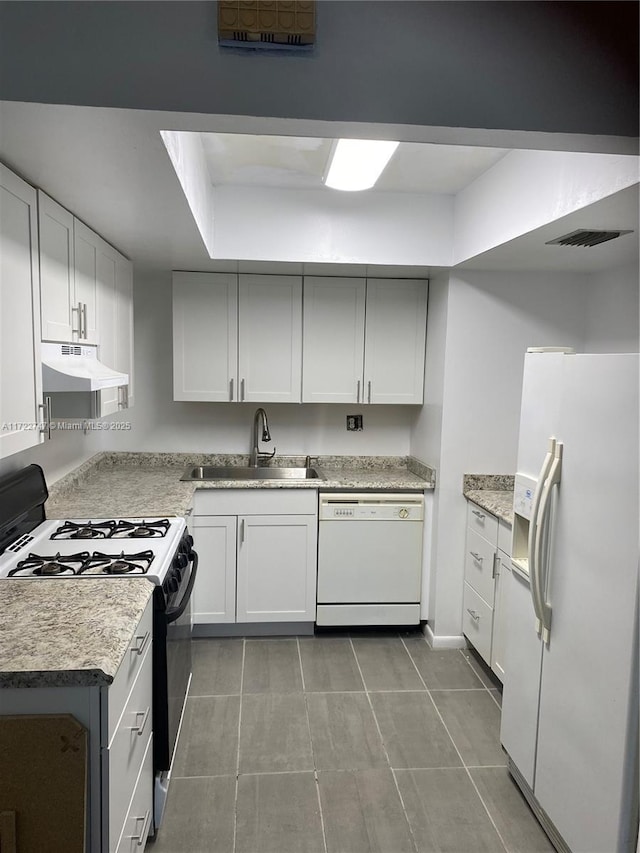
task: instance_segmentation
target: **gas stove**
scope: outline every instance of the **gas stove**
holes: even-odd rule
[[[84,519],[44,521],[9,545],[0,557],[0,578],[49,579],[142,576],[156,585],[164,584],[183,560],[180,545],[186,529],[185,519],[177,517],[142,519]]]

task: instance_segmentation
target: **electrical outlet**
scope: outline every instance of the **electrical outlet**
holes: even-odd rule
[[[347,420],[347,431],[363,431],[363,418],[361,414],[357,415],[347,415],[346,422]]]

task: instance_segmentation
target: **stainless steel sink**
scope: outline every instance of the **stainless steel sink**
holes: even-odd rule
[[[203,466],[193,467],[189,466],[184,472],[180,480],[185,481],[202,480],[267,480],[296,479],[301,480],[314,479],[320,477],[314,468],[275,467],[247,467],[233,466],[225,467]]]

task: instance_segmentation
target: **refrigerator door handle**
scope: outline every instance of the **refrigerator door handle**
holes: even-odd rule
[[[538,479],[533,499],[528,537],[527,552],[531,594],[536,618],[536,632],[540,634],[542,618],[542,597],[538,574],[536,544],[536,535],[540,518],[540,504],[545,482],[547,478],[553,461],[556,442],[554,438],[550,438],[547,450]]]
[[[553,488],[560,483],[561,475],[563,444],[556,441],[552,465],[544,485],[539,512],[539,522],[536,529],[535,546],[536,558],[536,576],[538,583],[538,593],[541,606],[542,640],[548,644],[550,635],[552,608],[545,595],[547,585],[549,565],[548,552],[543,555],[543,538],[549,523],[548,520]]]

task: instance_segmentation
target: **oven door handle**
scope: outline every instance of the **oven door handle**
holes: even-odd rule
[[[182,600],[177,607],[171,608],[166,611],[166,620],[167,624],[174,623],[184,613],[192,593],[196,577],[198,564],[198,555],[196,551],[192,550],[190,556],[190,560],[192,564],[191,572],[188,585]]]

